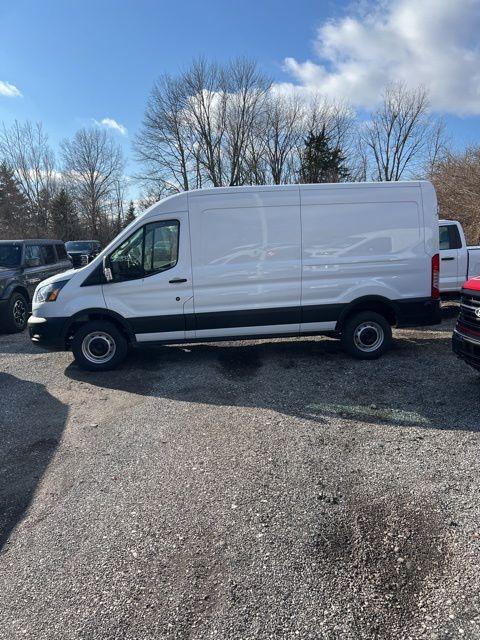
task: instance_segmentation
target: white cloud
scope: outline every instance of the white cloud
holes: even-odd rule
[[[299,61],[290,57],[285,59],[284,69],[292,75],[305,91],[318,91],[331,98],[345,99],[357,106],[370,108],[377,102],[384,87],[391,81],[400,81],[411,87],[424,86],[429,90],[433,109],[458,114],[480,114],[480,0],[388,0],[381,2],[362,4],[363,11],[340,19],[326,22],[318,28],[315,46],[318,61]]]
[[[103,118],[100,122],[96,121],[95,122],[97,125],[106,127],[115,131],[123,135],[127,135],[127,128],[122,125],[112,118]]]
[[[22,95],[18,88],[14,85],[8,82],[0,80],[0,96],[11,97],[21,97]]]

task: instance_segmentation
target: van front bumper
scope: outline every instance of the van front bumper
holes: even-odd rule
[[[480,371],[480,337],[466,336],[455,329],[452,338],[452,349],[455,354],[474,368]]]
[[[50,350],[66,350],[64,331],[66,324],[67,318],[59,317],[46,318],[35,316],[31,316],[28,320],[28,328],[30,337],[33,343]]]

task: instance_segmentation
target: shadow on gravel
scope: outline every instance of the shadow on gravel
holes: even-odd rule
[[[414,334],[403,336],[389,354],[375,362],[353,360],[343,353],[337,341],[325,339],[285,340],[257,343],[216,343],[134,349],[120,370],[104,373],[81,372],[73,363],[64,371],[69,378],[101,386],[140,394],[206,404],[264,408],[324,424],[331,418],[354,420],[369,424],[457,430],[480,431],[480,424],[476,411],[465,411],[465,406],[475,407],[479,404],[480,377],[451,354],[450,335],[439,338],[416,330]]]
[[[19,379],[9,374],[0,373],[0,550],[7,541],[13,529],[23,518],[37,487],[53,456],[60,440],[67,421],[68,408],[48,393],[43,385]]]

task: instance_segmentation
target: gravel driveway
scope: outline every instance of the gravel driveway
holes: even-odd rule
[[[378,362],[357,362],[345,356],[335,341],[321,338],[151,348],[134,352],[118,372],[88,374],[74,367],[69,353],[44,353],[31,346],[26,335],[0,336],[0,637],[5,640],[184,639],[357,639],[480,638],[480,376],[451,354],[450,341],[453,319],[438,328],[398,331],[395,349]]]

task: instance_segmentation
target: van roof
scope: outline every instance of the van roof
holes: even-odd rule
[[[277,185],[259,185],[237,186],[217,187],[179,192],[166,197],[153,204],[139,215],[136,220],[145,220],[157,214],[188,209],[188,199],[193,198],[200,198],[205,196],[247,193],[271,193],[275,191],[294,192],[313,190],[345,190],[372,189],[378,190],[385,189],[418,188],[422,185],[427,185],[429,190],[434,188],[429,181],[400,181],[398,182],[369,182],[335,183],[299,184]]]
[[[197,189],[186,192],[181,192],[190,195],[211,195],[217,193],[225,193],[227,192],[236,193],[252,191],[271,191],[273,190],[284,191],[300,189],[334,189],[371,188],[391,188],[419,186],[422,184],[432,184],[428,181],[424,181],[418,180],[417,181],[375,182],[354,182],[324,183],[294,184],[270,185],[252,185],[238,186],[212,187],[205,189]],[[174,197],[181,194],[175,194]]]

